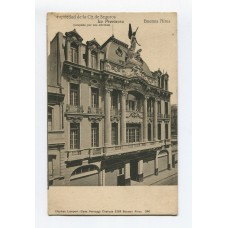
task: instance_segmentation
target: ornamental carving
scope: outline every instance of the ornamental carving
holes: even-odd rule
[[[126,117],[128,118],[132,117],[133,118],[138,118],[142,119],[142,117],[143,119],[142,114],[138,113],[140,112],[136,110],[134,111],[132,111],[129,116]]]
[[[95,123],[99,123],[102,119],[104,117],[98,116],[89,116],[88,119],[90,122]]]
[[[111,116],[111,122],[114,123],[118,123],[120,119],[120,116]]]
[[[153,122],[153,117],[148,117],[148,122],[151,123]]]
[[[67,115],[67,120],[68,120],[72,123],[80,123],[82,121],[83,117],[84,116],[78,116],[74,115],[70,116],[72,115]]]

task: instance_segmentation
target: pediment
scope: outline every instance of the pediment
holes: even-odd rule
[[[79,35],[75,29],[73,31],[67,32],[65,33],[66,37],[67,38],[71,40],[71,42],[75,41],[82,42],[83,40],[83,38]]]

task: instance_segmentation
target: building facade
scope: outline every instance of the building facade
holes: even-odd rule
[[[171,105],[171,132],[172,152],[172,164],[173,168],[176,168],[178,161],[178,107],[175,103],[174,105]]]
[[[156,175],[163,171],[172,169],[171,126],[171,110],[169,86],[169,75],[160,71],[151,72],[147,65],[140,56],[141,49],[135,51],[134,46],[130,46],[112,36],[101,46],[95,39],[84,42],[78,31],[74,30],[63,34],[59,31],[50,43],[50,54],[48,58],[48,175],[49,185],[80,186],[123,186],[132,185],[136,182],[141,182],[149,176]]]

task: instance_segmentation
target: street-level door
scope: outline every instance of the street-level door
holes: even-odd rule
[[[135,161],[131,161],[130,164],[130,172],[131,180],[137,181],[138,180],[137,176],[138,178],[138,162],[134,160]]]

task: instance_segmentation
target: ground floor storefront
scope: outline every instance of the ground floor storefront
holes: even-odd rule
[[[145,151],[140,151],[133,153],[124,154],[116,156],[111,156],[100,159],[99,158],[68,163],[66,165],[64,178],[62,180],[58,180],[53,183],[53,185],[82,186],[124,186],[137,185],[137,183],[140,185],[150,185],[149,183],[145,182],[145,180],[154,176],[159,176],[163,172],[172,170],[173,165],[172,162],[172,154],[170,154],[169,150],[163,150],[159,151],[151,150]]]

